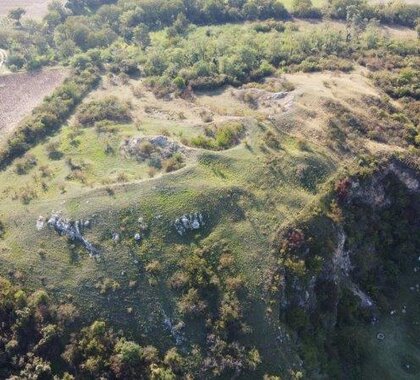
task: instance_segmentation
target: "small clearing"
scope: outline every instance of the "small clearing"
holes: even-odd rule
[[[48,4],[51,3],[51,0],[0,0],[0,17],[7,16],[10,10],[20,7],[26,10],[26,16],[33,18],[42,18],[47,12],[48,8]]]

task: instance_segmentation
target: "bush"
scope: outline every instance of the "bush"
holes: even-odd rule
[[[107,121],[112,121],[122,123],[127,122],[131,120],[130,105],[123,102],[114,96],[110,96],[103,99],[92,101],[81,106],[77,116],[77,118],[80,124],[86,126],[93,126],[96,122]]]
[[[16,173],[20,175],[27,174],[30,169],[37,165],[37,161],[35,157],[31,155],[27,155],[29,156],[24,157],[16,162],[16,170],[15,168]]]
[[[239,143],[243,133],[245,129],[241,123],[231,122],[218,127],[208,128],[206,130],[206,136],[200,135],[191,139],[190,144],[194,146],[206,149],[215,150],[220,150],[227,149]]]
[[[201,300],[198,291],[195,289],[190,289],[185,295],[181,297],[177,304],[179,312],[184,315],[197,315],[201,314],[206,310],[207,306],[205,301]]]
[[[165,171],[169,173],[180,169],[184,166],[184,160],[181,154],[180,153],[176,153],[170,158],[164,161],[163,166]]]
[[[184,79],[178,76],[173,80],[173,84],[180,90],[182,90],[184,89],[186,85]]]

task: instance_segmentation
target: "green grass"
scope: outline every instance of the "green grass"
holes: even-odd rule
[[[270,253],[270,239],[278,225],[295,216],[314,196],[315,182],[323,182],[335,169],[335,163],[323,155],[319,148],[313,146],[303,151],[297,141],[287,135],[280,134],[281,149],[277,151],[261,151],[262,136],[265,132],[255,123],[249,126],[247,139],[249,147],[243,143],[231,149],[218,152],[200,150],[197,158],[191,157],[186,167],[176,172],[153,179],[147,178],[145,165],[121,158],[117,152],[122,137],[140,134],[157,134],[163,125],[172,131],[174,139],[180,139],[179,132],[191,133],[178,122],[147,121],[142,123],[140,132],[132,125],[117,126],[118,132],[107,140],[117,154],[109,155],[104,153],[104,139],[92,128],[82,130],[79,145],[70,145],[70,127],[65,127],[53,140],[60,141],[60,149],[64,155],[59,161],[50,161],[45,151],[45,142],[29,152],[38,158],[38,166],[48,164],[54,174],[49,180],[50,189],[45,192],[38,191],[38,197],[26,205],[3,193],[0,205],[0,214],[6,223],[7,231],[4,241],[0,241],[0,266],[4,271],[18,269],[24,273],[27,285],[36,288],[45,284],[47,289],[61,300],[70,295],[87,315],[105,318],[139,336],[154,337],[153,344],[159,347],[169,347],[173,344],[162,323],[164,313],[177,320],[175,294],[167,287],[167,282],[176,269],[181,256],[189,253],[191,248],[225,240],[236,259],[236,266],[245,279],[253,303],[260,299],[264,279],[273,259]],[[66,217],[93,219],[93,227],[85,236],[100,247],[102,255],[98,262],[88,257],[82,248],[73,245],[49,229],[37,231],[34,224],[39,216],[49,216],[52,210],[61,211]],[[207,223],[203,230],[192,236],[179,237],[171,223],[184,212],[202,211],[206,215]],[[34,169],[26,175],[18,176],[11,168],[0,174],[0,192],[8,186],[18,188],[25,183],[34,183],[31,175],[39,169]],[[88,184],[65,180],[69,170],[66,161],[70,158],[76,163],[85,162]],[[307,180],[314,182],[310,185],[295,176],[296,166],[305,162],[324,174]],[[101,184],[102,179],[114,177],[120,170],[129,173],[129,183],[111,185],[114,192],[111,196]],[[134,244],[133,236],[138,230],[138,217],[144,217],[150,231],[141,246]],[[95,286],[108,278],[118,282],[121,288],[103,296]],[[162,265],[162,273],[155,279],[145,272],[145,264],[157,259]],[[264,319],[264,309],[262,304],[248,320],[256,329]],[[274,355],[264,339],[256,333],[253,337],[265,355]],[[117,246],[111,240],[111,232],[121,232],[122,240]],[[185,333],[198,343],[202,337],[190,328]],[[267,163],[271,157],[276,157],[277,165],[273,171]],[[65,183],[66,193],[60,194],[59,183]],[[136,288],[128,288],[129,281],[137,281]],[[40,249],[46,254],[44,259],[39,254]],[[129,315],[127,308],[134,309]]]
[[[370,337],[371,353],[363,369],[364,377],[369,378],[400,379],[418,379],[420,372],[420,348],[418,342],[419,310],[418,293],[415,291],[410,291],[409,288],[418,282],[418,276],[414,272],[401,279],[401,290],[397,299],[394,300],[391,308],[397,312],[393,315],[384,315],[375,325],[367,327]],[[376,338],[378,332],[384,333],[385,338],[381,341]],[[402,312],[405,305],[406,313]],[[405,367],[408,363],[409,368]]]

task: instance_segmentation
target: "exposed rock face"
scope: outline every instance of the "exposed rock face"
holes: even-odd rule
[[[177,323],[179,324],[174,325],[173,321],[168,317],[164,311],[162,311],[163,315],[164,318],[163,323],[165,327],[169,332],[175,341],[176,345],[178,346],[182,346],[185,341],[186,340],[184,335],[182,332],[182,330],[185,326],[183,322]]]
[[[185,214],[181,217],[175,220],[174,225],[176,230],[178,234],[182,236],[188,232],[191,231],[198,230],[203,226],[205,225],[203,214],[197,212],[193,214]]]
[[[366,182],[366,180],[362,187],[359,180],[352,181],[348,199],[349,202],[356,198],[363,202],[376,207],[385,207],[390,204],[390,200],[387,196],[384,186],[384,178],[391,174],[395,175],[406,187],[411,192],[416,193],[420,191],[420,184],[416,174],[413,170],[397,162],[393,162],[380,171],[376,173]]]
[[[359,266],[358,263],[363,262],[363,257],[368,251],[371,256],[382,254],[374,244],[364,240],[347,239],[346,233],[353,233],[360,230],[363,237],[369,230],[369,220],[378,220],[388,209],[395,210],[398,201],[399,187],[405,188],[407,196],[417,197],[420,190],[420,180],[418,172],[401,162],[395,160],[382,165],[368,176],[364,175],[352,177],[340,181],[335,194],[342,207],[349,212],[363,213],[366,209],[367,219],[362,222],[360,226],[351,219],[347,222],[352,224],[347,226],[345,219],[343,225],[325,217],[326,227],[324,234],[309,227],[311,223],[301,225],[291,230],[281,232],[281,241],[286,242],[291,249],[284,252],[296,263],[300,262],[304,263],[307,271],[304,275],[299,274],[294,267],[282,266],[279,269],[283,282],[280,287],[280,310],[286,311],[293,307],[303,309],[308,313],[316,312],[322,314],[322,324],[327,328],[333,327],[336,322],[338,304],[344,289],[356,296],[360,307],[371,310],[372,321],[376,320],[377,311],[375,301],[364,288],[364,277],[369,269]],[[320,250],[309,242],[314,239],[324,239],[324,250]],[[317,269],[307,270],[307,263],[312,263],[315,258],[322,258]],[[414,223],[414,204],[413,210],[404,214]],[[336,248],[328,249],[326,245],[334,239]],[[382,286],[385,280],[383,276],[378,276],[378,286]],[[305,235],[299,236],[301,229]],[[415,291],[414,285],[411,291]]]
[[[334,278],[337,283],[344,287],[346,287],[355,295],[360,299],[360,305],[363,307],[370,307],[374,305],[373,300],[352,281],[350,274],[353,268],[350,257],[350,252],[345,249],[346,235],[341,227],[338,232],[338,244],[336,249],[332,260],[333,262],[334,274]]]
[[[336,281],[340,276],[340,275],[344,276],[348,276],[353,267],[352,266],[350,259],[349,251],[345,250],[344,245],[345,247],[346,235],[341,227],[338,233],[338,243],[333,255],[332,261],[334,269],[335,277]]]
[[[90,256],[96,256],[100,253],[98,249],[91,243],[86,239],[82,236],[83,229],[90,226],[90,221],[77,220],[75,221],[63,218],[62,216],[56,213],[51,215],[51,216],[47,222],[48,226],[54,228],[58,234],[67,236],[71,240],[80,242],[88,252],[89,252]]]
[[[401,182],[403,182],[408,189],[413,192],[417,192],[420,190],[420,186],[418,178],[416,178],[416,174],[411,170],[406,168],[402,168],[401,165],[397,165],[396,163],[391,163],[389,167],[389,171],[390,171],[396,175]]]
[[[274,106],[281,106],[284,112],[288,111],[292,108],[294,101],[295,96],[293,92],[284,91],[276,92],[272,92],[261,89],[255,88],[250,88],[246,89],[237,90],[236,94],[238,98],[256,107],[261,107],[270,108]]]

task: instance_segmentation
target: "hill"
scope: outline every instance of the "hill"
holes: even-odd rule
[[[39,25],[11,23],[0,31],[1,48],[7,50],[7,68],[19,72],[0,78],[0,83],[14,77],[22,92],[33,98],[50,94],[27,115],[18,98],[0,99],[0,107],[21,121],[13,126],[0,148],[0,258],[1,288],[0,314],[7,324],[0,332],[1,376],[26,376],[38,370],[39,378],[211,378],[392,378],[415,378],[419,372],[418,319],[419,136],[418,41],[410,12],[419,9],[406,6],[378,8],[360,1],[341,15],[340,2],[333,2],[325,16],[319,9],[319,21],[295,18],[278,1],[241,2],[157,1],[110,1],[105,4],[89,0],[68,2],[67,9],[56,5]],[[33,79],[57,72],[57,81],[37,92]],[[33,77],[23,72],[40,69]]]

